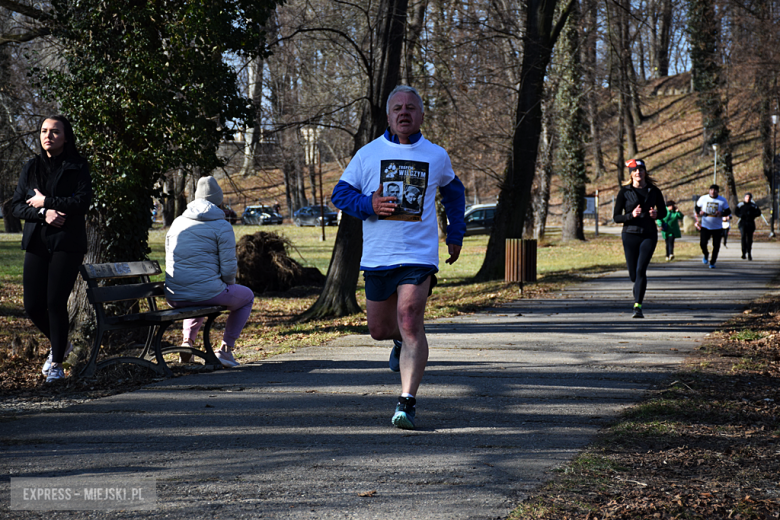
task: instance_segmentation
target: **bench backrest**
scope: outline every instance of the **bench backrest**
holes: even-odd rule
[[[137,262],[128,262],[93,264],[83,264],[80,269],[82,277],[87,283],[87,297],[99,315],[103,315],[103,303],[146,299],[151,311],[157,311],[155,297],[164,297],[164,282],[150,282],[150,276],[160,275],[162,271],[157,261],[141,261]],[[134,278],[140,280],[137,282],[125,283],[127,278]],[[105,285],[100,283],[114,280],[120,283]]]

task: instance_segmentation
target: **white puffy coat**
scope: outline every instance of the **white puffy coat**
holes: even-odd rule
[[[190,203],[184,213],[174,221],[166,237],[166,274],[165,285],[166,299],[173,301],[206,301],[223,292],[227,285],[235,284],[237,267],[235,235],[232,226],[226,221],[223,210],[205,199],[197,199]]]

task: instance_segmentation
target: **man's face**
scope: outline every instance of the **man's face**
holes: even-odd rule
[[[388,184],[387,192],[386,196],[392,196],[398,198],[400,193],[400,189],[398,185],[396,184],[390,184],[389,186]]]
[[[401,143],[405,144],[409,144],[408,138],[419,131],[424,118],[423,113],[416,96],[408,92],[397,92],[391,99],[389,104],[390,108],[388,115],[388,123],[391,131],[394,135],[398,136]]]
[[[717,189],[711,188],[709,191],[709,193],[710,197],[715,198],[717,198],[719,194],[719,192]]]
[[[407,202],[411,204],[415,204],[417,200],[418,196],[417,192],[413,190],[407,190],[405,193],[405,198]]]
[[[751,196],[749,195],[745,195],[744,198],[744,202],[746,203],[750,203],[751,201]]]

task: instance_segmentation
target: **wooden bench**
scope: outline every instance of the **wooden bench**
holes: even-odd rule
[[[88,362],[79,376],[92,376],[97,370],[116,363],[132,363],[149,368],[161,375],[168,377],[173,375],[162,356],[168,353],[187,353],[203,358],[207,366],[216,369],[223,367],[211,348],[210,335],[211,326],[219,314],[227,310],[224,306],[198,306],[159,310],[155,298],[164,297],[164,282],[151,282],[150,277],[163,273],[157,261],[141,261],[121,263],[87,264],[81,266],[80,272],[87,285],[87,296],[95,311],[97,320],[97,329]],[[136,329],[149,327],[145,344],[139,357],[117,356],[98,361],[104,334],[109,331]],[[162,337],[168,327],[174,323],[185,319],[207,317],[203,331],[204,342],[203,350],[178,345],[162,347]],[[131,309],[126,314],[117,315],[112,312],[115,307]]]

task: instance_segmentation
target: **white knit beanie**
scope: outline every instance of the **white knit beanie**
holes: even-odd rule
[[[218,206],[222,204],[223,200],[223,193],[215,178],[210,176],[199,178],[195,195],[195,199],[204,199]]]

